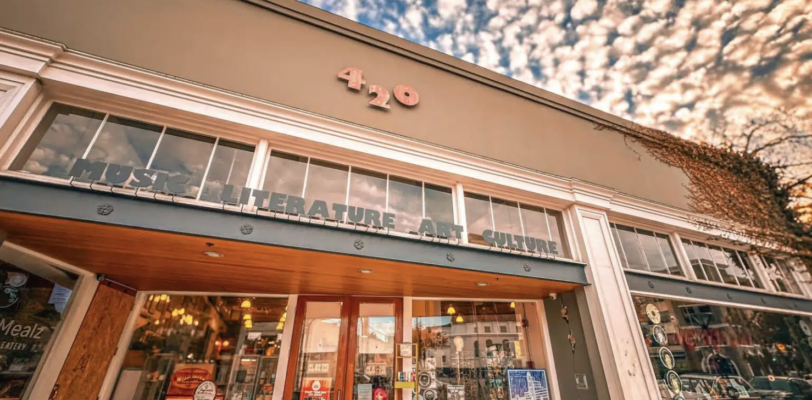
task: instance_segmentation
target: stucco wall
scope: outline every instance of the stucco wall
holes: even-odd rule
[[[686,208],[684,172],[657,162],[636,144],[625,142],[620,134],[595,131],[591,122],[513,94],[253,5],[236,0],[74,0],[69,2],[46,0],[5,0],[0,3],[0,23],[2,27],[64,43],[69,48],[275,102],[540,171],[600,184],[635,196]],[[408,110],[392,99],[389,112],[368,107],[367,85],[376,84],[392,90],[397,84],[408,84],[420,92],[420,105]],[[361,93],[351,91],[335,75],[350,65],[364,70],[366,84]]]

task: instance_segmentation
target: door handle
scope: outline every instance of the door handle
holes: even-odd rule
[[[337,395],[337,400],[342,400],[342,393],[340,389],[339,388]]]

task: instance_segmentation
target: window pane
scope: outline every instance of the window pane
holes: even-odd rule
[[[694,242],[694,248],[701,264],[703,266],[704,270],[710,281],[718,282],[722,282],[722,279],[714,265],[712,258],[707,246],[702,243]]]
[[[465,192],[465,207],[468,237],[469,242],[484,245],[488,245],[484,240],[482,234],[485,230],[493,229],[491,216],[490,205],[488,197],[476,194]]]
[[[495,227],[494,230],[505,233],[522,236],[522,232],[517,203],[491,197]]]
[[[627,269],[629,268],[620,240],[618,235],[617,228],[614,224],[610,224],[610,228],[616,247],[622,266]]]
[[[224,140],[220,140],[215,151],[214,157],[208,172],[201,197],[205,201],[220,202],[222,192],[224,185],[234,185],[233,194],[237,198],[247,181],[254,155],[254,147]]]
[[[747,271],[739,260],[734,250],[727,249],[723,249],[723,252],[728,263],[731,267],[731,271],[735,271],[736,275],[740,285],[745,286],[754,287],[750,279],[749,272]]]
[[[668,271],[660,251],[659,245],[652,231],[637,230],[639,240],[651,271],[654,272],[668,274]]]
[[[453,202],[453,197],[451,188],[433,185],[426,183],[424,188],[425,192],[425,210],[426,218],[436,222],[454,223]]]
[[[672,275],[682,276],[683,274],[675,255],[675,252],[668,236],[663,234],[656,234],[656,236],[669,270]]]
[[[383,174],[358,168],[353,168],[351,172],[349,205],[378,211],[382,213],[386,211],[386,201],[387,179],[386,174]]]
[[[342,315],[341,311],[343,303],[339,302],[323,302],[309,301],[306,305],[304,317],[301,322],[301,335],[298,339],[300,344],[299,354],[293,356],[297,357],[293,391],[293,399],[312,399],[339,400],[336,387],[340,386],[336,379],[344,377],[338,374],[341,347]],[[250,395],[239,399],[251,399]]]
[[[298,196],[302,195],[305,176],[307,168],[307,157],[272,151],[267,168],[263,186],[263,191],[274,192],[289,195]]]
[[[559,211],[545,209],[548,217],[551,237],[551,240],[557,243],[558,254],[566,258],[571,258],[565,233],[563,214]]]
[[[138,310],[139,322],[132,332],[132,338],[124,356],[124,362],[118,374],[113,394],[110,399],[133,400],[192,399],[198,385],[204,381],[212,381],[217,386],[217,399],[271,399],[274,391],[280,393],[285,384],[275,381],[281,348],[284,324],[293,321],[294,309],[286,311],[288,299],[260,297],[250,299],[251,308],[240,308],[245,297],[201,296],[154,294],[148,296],[144,305]],[[322,325],[315,321],[312,328],[321,329],[325,353],[332,343],[327,340],[333,332],[329,323]]]
[[[104,118],[104,114],[60,104],[54,104],[48,111],[33,133],[31,137],[10,167],[11,170],[18,170],[34,174],[65,178],[76,160],[82,157]]]
[[[621,243],[625,252],[628,264],[631,269],[647,271],[648,269],[635,232],[634,232],[633,228],[627,227],[620,225],[616,225]]]
[[[423,214],[422,209],[422,184],[421,182],[399,177],[390,176],[389,189],[389,212],[396,214],[395,223],[395,230],[401,232],[418,231]]]
[[[794,276],[790,267],[787,263],[785,259],[776,259],[775,261],[779,269],[786,280],[789,286],[791,293],[797,294],[801,294],[802,292]]]
[[[309,210],[312,204],[316,200],[322,200],[327,202],[329,208],[334,204],[345,204],[347,201],[347,190],[349,167],[344,165],[337,164],[311,158],[309,168],[307,174],[307,187],[305,191],[305,213]]]
[[[146,167],[164,127],[122,118],[110,115],[105,123],[96,140],[91,148],[87,158],[93,161],[100,161],[139,168]]]
[[[526,236],[534,238],[548,241],[550,238],[548,231],[546,215],[543,208],[524,204],[520,204],[520,210]]]
[[[683,239],[682,242],[687,254],[692,267],[697,278],[703,280],[709,280],[710,274],[706,274],[705,270],[702,265],[693,246],[690,241]]]
[[[729,261],[720,248],[715,246],[708,246],[712,258],[721,274],[724,283],[736,285],[738,284],[735,271],[733,266],[729,265]]]
[[[799,284],[804,285],[808,289],[812,288],[812,275],[809,270],[809,269],[804,263],[804,262],[797,258],[789,259],[790,266],[797,271],[800,278]]]
[[[736,252],[740,259],[743,264],[743,266],[747,272],[753,283],[757,288],[765,288],[764,284],[761,281],[755,271],[747,254],[741,251]]]
[[[185,132],[168,128],[162,138],[150,169],[166,172],[171,176],[176,175],[188,176],[189,180],[184,185],[186,191],[181,197],[196,198],[215,142],[215,138]]]

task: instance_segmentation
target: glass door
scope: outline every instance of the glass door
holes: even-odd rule
[[[299,297],[288,374],[284,400],[394,400],[395,344],[402,340],[402,299],[337,297]]]

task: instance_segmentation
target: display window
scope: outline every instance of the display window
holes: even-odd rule
[[[516,369],[532,369],[541,364],[543,351],[538,329],[528,321],[538,321],[535,302],[503,302],[454,300],[414,300],[412,308],[412,342],[417,345],[418,361],[416,369],[419,399],[428,400],[506,400],[510,398],[508,391],[508,371]]]
[[[139,311],[135,329],[118,375],[111,399],[118,400],[175,400],[192,399],[197,388],[207,380],[216,386],[216,399],[243,400],[271,400],[274,391],[284,323],[287,317],[287,298],[200,296],[154,294],[149,296]]]
[[[30,272],[9,260],[0,259],[0,281],[2,285],[0,292],[0,399],[17,399],[25,397],[25,393],[33,384],[33,380],[38,367],[45,361],[44,357],[50,342],[54,339],[65,314],[66,308],[73,293],[76,278],[63,272],[38,274]]]
[[[803,400],[812,398],[812,386],[808,382],[812,377],[812,317],[721,306],[696,302],[686,302],[642,296],[633,296],[639,322],[662,399],[782,399]]]
[[[164,172],[167,176],[182,175],[188,178],[184,186],[184,192],[176,194],[184,198],[218,202],[224,186],[229,184],[240,190],[247,182],[255,147],[212,137],[189,132],[54,102],[34,130],[31,137],[11,165],[10,170],[51,177],[69,179],[69,173],[77,160],[84,159],[90,162],[102,162],[121,166],[114,172],[109,169],[97,179],[98,183],[120,187],[133,187],[133,179],[129,174],[135,169],[148,169],[154,177]],[[86,174],[74,180],[82,182],[92,182]]]

